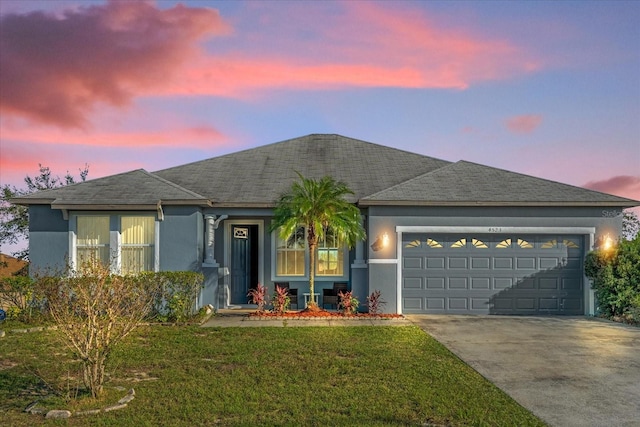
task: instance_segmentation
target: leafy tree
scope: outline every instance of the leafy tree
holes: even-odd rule
[[[623,237],[627,240],[633,240],[637,236],[640,231],[640,220],[635,212],[631,211],[623,211],[623,220],[622,233]]]
[[[20,241],[28,241],[28,208],[24,206],[16,205],[9,202],[13,198],[23,196],[39,191],[56,188],[72,184],[76,182],[75,178],[68,172],[63,178],[53,175],[49,167],[43,166],[39,163],[39,175],[33,177],[27,176],[23,179],[27,187],[21,190],[9,184],[3,185],[0,189],[0,244],[15,244]],[[28,248],[11,254],[20,259],[28,260]],[[85,181],[89,171],[86,164],[84,169],[80,170],[80,180]]]
[[[316,251],[319,240],[323,238],[329,230],[351,248],[355,245],[356,241],[365,239],[366,234],[361,222],[359,209],[353,204],[346,200],[345,196],[353,193],[343,182],[339,182],[328,176],[318,179],[306,178],[297,172],[300,182],[294,182],[289,190],[280,197],[274,210],[274,218],[271,224],[270,231],[280,229],[280,237],[286,240],[295,233],[300,226],[305,226],[307,235],[307,242],[310,254],[310,291],[311,295],[309,307],[313,309],[317,308],[314,293]]]

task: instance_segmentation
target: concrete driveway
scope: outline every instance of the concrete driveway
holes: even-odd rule
[[[640,329],[591,318],[474,316],[430,315],[407,315],[408,319],[425,330],[459,357],[529,410],[552,426],[565,427],[640,426]]]

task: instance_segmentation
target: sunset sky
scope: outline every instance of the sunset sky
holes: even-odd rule
[[[640,200],[640,2],[636,1],[463,1],[301,2],[181,1],[0,0],[0,182],[21,187],[24,175],[37,175],[39,162],[61,176],[89,164],[89,179],[140,168],[152,171],[313,133],[335,133],[452,161],[462,159]]]

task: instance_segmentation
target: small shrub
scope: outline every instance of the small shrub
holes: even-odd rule
[[[136,276],[139,280],[143,280],[149,284],[147,288],[153,295],[154,302],[152,311],[150,317],[160,321],[184,322],[192,318],[196,315],[196,301],[200,290],[204,281],[204,276],[200,273],[188,271],[166,271],[164,272],[145,272]]]
[[[272,299],[273,311],[277,313],[285,313],[289,309],[290,303],[290,298],[288,294],[288,289],[280,286],[276,285],[275,292]]]
[[[256,287],[251,289],[247,295],[249,298],[249,302],[258,305],[258,312],[264,311],[264,308],[268,301],[267,289],[263,284],[258,283]]]
[[[381,290],[376,290],[370,294],[367,298],[367,303],[370,314],[376,315],[382,313],[382,307],[387,303],[381,299]]]
[[[153,296],[148,290],[150,285],[137,276],[121,276],[112,274],[107,267],[98,262],[87,262],[77,271],[69,271],[53,276],[45,276],[38,279],[38,285],[47,297],[49,312],[57,327],[57,333],[81,364],[83,383],[95,399],[102,393],[105,380],[105,368],[112,351],[131,331],[135,329],[151,308]]]
[[[341,290],[338,294],[339,299],[338,304],[338,309],[345,315],[354,315],[357,311],[359,305],[359,301],[353,296],[352,291],[343,292]]]
[[[7,317],[11,320],[17,320],[26,323],[31,323],[36,317],[41,315],[44,302],[44,297],[38,292],[38,288],[35,281],[29,277],[25,276],[13,276],[0,279],[0,302],[7,305]]]

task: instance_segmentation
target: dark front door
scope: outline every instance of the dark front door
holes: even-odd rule
[[[257,286],[258,274],[258,225],[232,225],[232,232],[231,259],[231,304],[248,304],[248,299],[247,294],[250,289]]]

